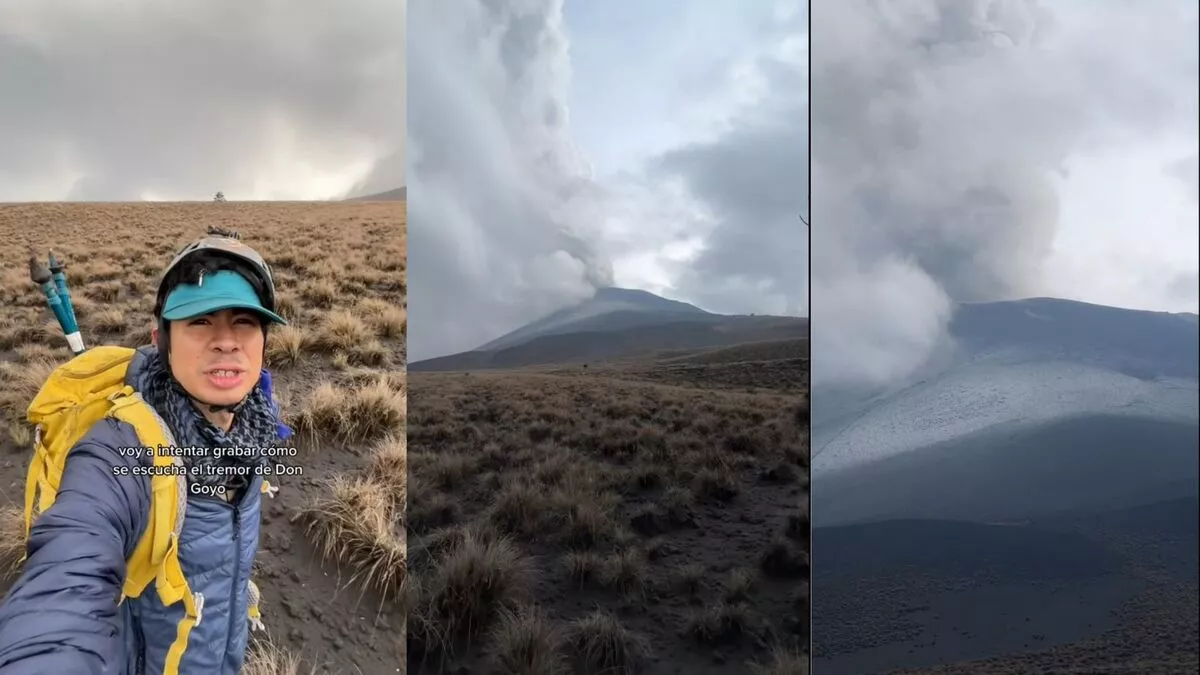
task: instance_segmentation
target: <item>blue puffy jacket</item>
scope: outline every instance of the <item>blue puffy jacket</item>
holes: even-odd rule
[[[184,612],[182,602],[165,608],[151,585],[139,596],[118,604],[125,575],[125,561],[143,533],[150,509],[150,477],[114,474],[112,467],[150,461],[122,456],[116,448],[141,446],[133,427],[108,418],[96,424],[70,452],[55,503],[33,523],[24,569],[0,607],[0,675],[177,675],[163,671],[165,658]],[[238,505],[216,498],[190,495],[180,539],[180,563],[191,590],[204,596],[201,620],[193,627],[178,671],[179,675],[235,675],[242,667],[248,641],[249,582],[259,539],[262,476],[257,476]],[[139,361],[135,359],[125,381],[134,382]]]

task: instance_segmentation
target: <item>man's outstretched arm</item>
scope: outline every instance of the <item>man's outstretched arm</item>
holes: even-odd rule
[[[107,440],[126,437],[112,420],[101,421],[69,454],[55,504],[34,521],[23,570],[0,607],[0,675],[40,675],[48,673],[97,674],[110,671],[121,655],[122,636],[118,605],[126,569],[125,557],[144,526],[149,508],[149,481],[146,476],[114,476],[113,465],[135,466],[139,460],[122,458]]]

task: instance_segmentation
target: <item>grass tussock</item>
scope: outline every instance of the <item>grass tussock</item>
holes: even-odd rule
[[[317,499],[299,514],[325,557],[348,565],[354,570],[353,577],[391,597],[397,594],[404,579],[407,565],[406,540],[395,512],[394,489],[389,485],[362,477],[337,476],[328,485],[328,494]]]
[[[750,665],[752,675],[810,675],[809,658],[806,654],[796,651],[777,647],[772,652],[768,660]]]
[[[311,346],[311,339],[303,329],[293,324],[273,328],[268,334],[267,347],[267,363],[269,367],[278,368],[292,367],[299,364],[306,351]]]
[[[684,632],[698,643],[706,645],[719,645],[738,641],[745,638],[754,638],[763,634],[763,624],[748,603],[722,601],[717,604],[693,611],[685,621]]]
[[[33,448],[34,432],[30,424],[18,421],[14,421],[9,423],[7,431],[9,438],[17,448]]]
[[[694,598],[698,596],[704,588],[704,581],[707,575],[707,570],[705,566],[698,563],[687,563],[678,569],[675,576],[676,583],[680,591],[686,595]]]
[[[53,362],[59,354],[49,346],[42,344],[25,344],[16,348],[15,350],[19,363],[28,364]]]
[[[0,508],[0,579],[9,579],[15,574],[17,566],[25,551],[24,518],[22,510],[15,506],[7,505]]]
[[[410,622],[410,648],[417,647],[420,653],[451,651],[456,642],[478,642],[505,612],[511,612],[528,601],[534,584],[534,563],[507,538],[484,536],[469,530],[460,530],[454,541],[446,543],[433,576],[423,578],[423,594],[415,612],[415,621]]]
[[[598,581],[605,562],[604,558],[593,552],[584,552],[574,551],[566,554],[563,558],[563,567],[568,576],[577,587],[581,588],[590,583]]]
[[[271,643],[255,640],[247,650],[246,660],[240,672],[244,675],[316,675],[319,671],[317,666],[306,664],[304,660],[289,649]]]
[[[514,610],[505,609],[500,612],[496,626],[490,637],[487,658],[490,672],[499,675],[569,675],[568,663],[564,652],[566,636],[560,625],[551,620],[538,607],[522,606]]]
[[[116,333],[123,333],[129,325],[129,318],[123,309],[115,307],[107,307],[107,308],[96,311],[85,317],[80,317],[81,323],[81,329],[91,333],[111,334]]]
[[[731,570],[725,582],[723,597],[730,602],[743,602],[749,600],[753,589],[757,581],[757,574],[753,569],[746,567],[738,567]]]
[[[462,505],[441,492],[413,491],[411,478],[409,478],[409,485],[407,490],[408,500],[406,516],[406,527],[408,532],[418,535],[436,534],[443,531],[441,528],[452,527],[462,522]]]
[[[391,388],[387,380],[382,378],[370,385],[348,388],[324,383],[313,389],[297,416],[297,427],[315,442],[328,439],[350,442],[370,442],[389,435],[402,432],[405,420],[407,403],[405,393]]]
[[[319,333],[318,342],[322,347],[332,350],[351,350],[357,345],[368,341],[375,337],[369,325],[357,314],[348,310],[338,310],[327,313]]]
[[[289,321],[289,326],[298,317],[303,304],[298,293],[292,292],[281,292],[277,295],[276,302],[276,312]]]
[[[390,489],[392,493],[403,504],[407,485],[408,459],[406,436],[401,435],[388,435],[375,444],[370,451],[367,476]]]
[[[648,582],[648,566],[644,556],[641,552],[635,549],[627,549],[612,554],[603,560],[599,569],[599,581],[605,586],[632,597],[641,598],[645,595]]]
[[[338,283],[330,278],[320,277],[301,287],[301,297],[316,308],[327,309],[333,307],[338,301],[341,295]]]
[[[0,401],[0,409],[8,424],[23,424],[29,404],[40,391],[46,380],[56,367],[60,366],[63,361],[36,360],[25,363],[0,362]]]
[[[406,335],[407,331],[407,310],[403,307],[373,298],[362,298],[356,308],[356,313],[362,316],[378,337],[398,339]]]
[[[763,553],[761,560],[761,568],[766,575],[773,578],[792,579],[808,578],[809,572],[809,557],[807,552],[803,550],[801,544],[781,536],[775,538]]]
[[[371,338],[363,342],[357,343],[346,351],[349,364],[357,366],[378,367],[387,365],[390,361],[392,352],[377,339]]]
[[[578,671],[587,675],[636,675],[645,667],[652,652],[649,642],[642,636],[626,628],[614,614],[597,609],[572,623],[568,642],[572,650]]]

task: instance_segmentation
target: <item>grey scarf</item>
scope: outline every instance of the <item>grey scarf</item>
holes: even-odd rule
[[[259,449],[277,445],[279,441],[279,426],[273,407],[260,382],[234,411],[234,422],[228,433],[214,425],[203,416],[175,378],[170,373],[160,354],[152,350],[147,356],[144,369],[139,375],[135,386],[145,399],[162,417],[175,436],[176,443],[182,448],[205,448],[207,452],[185,454],[182,459],[188,470],[188,481],[212,487],[223,486],[235,495],[253,480],[256,467],[263,465],[265,460]],[[234,472],[216,469],[217,467],[244,467]],[[237,452],[215,452],[214,449],[233,449]]]

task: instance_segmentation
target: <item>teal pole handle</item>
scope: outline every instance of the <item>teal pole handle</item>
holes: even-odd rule
[[[59,293],[54,274],[37,259],[36,253],[31,253],[29,266],[31,280],[40,288],[65,335],[72,353],[77,356],[85,351],[84,343],[73,313],[73,309],[69,309],[69,304],[63,301]],[[65,276],[62,283],[65,285]]]
[[[70,323],[78,330],[78,325],[77,318],[75,314],[65,273],[65,267],[51,249],[49,256],[49,269],[53,276],[58,294],[64,302],[67,313],[70,319]]]

